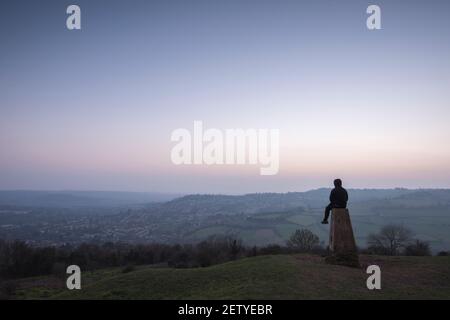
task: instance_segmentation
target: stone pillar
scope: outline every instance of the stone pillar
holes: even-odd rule
[[[349,212],[347,209],[338,209],[336,208],[332,210],[330,230],[329,247],[331,254],[326,260],[330,263],[350,266],[355,267],[359,267],[359,262],[355,240],[351,223]]]

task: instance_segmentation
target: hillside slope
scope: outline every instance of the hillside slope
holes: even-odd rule
[[[382,271],[382,291],[369,291],[366,287],[367,276],[365,270],[325,264],[322,257],[307,255],[278,255],[248,258],[206,268],[190,269],[178,269],[143,267],[129,273],[122,273],[120,269],[98,271],[84,274],[81,291],[69,291],[62,289],[63,284],[46,297],[52,299],[450,299],[450,257],[393,257],[361,256],[362,265],[376,264],[380,266]],[[38,288],[29,289],[21,292],[26,299],[26,291],[35,293],[30,297],[38,298],[37,292],[43,292]],[[41,278],[40,285],[44,283]]]

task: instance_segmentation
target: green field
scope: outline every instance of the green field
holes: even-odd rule
[[[257,214],[246,220],[241,216],[228,216],[227,224],[222,224],[202,227],[195,230],[184,235],[184,239],[194,242],[203,240],[209,236],[219,234],[234,234],[243,240],[246,246],[262,246],[270,244],[277,244],[284,245],[289,238],[296,229],[306,228],[317,234],[322,242],[327,243],[329,235],[329,226],[321,224],[322,214],[286,212],[276,213],[269,213]],[[429,242],[434,253],[441,251],[446,251],[450,246],[450,217],[444,216],[414,215],[410,217],[399,216],[363,215],[357,214],[352,214],[351,218],[356,240],[358,247],[363,248],[367,246],[366,239],[369,234],[379,232],[382,226],[389,224],[393,224],[402,225],[412,230],[414,237]]]
[[[82,289],[78,291],[69,291],[64,288],[64,279],[45,277],[19,280],[15,298],[20,299],[450,299],[450,257],[396,257],[360,256],[361,265],[378,264],[382,272],[381,278],[382,290],[369,291],[366,287],[367,276],[365,270],[325,264],[322,257],[309,255],[273,255],[248,258],[206,268],[183,269],[140,267],[130,273],[124,273],[118,268],[84,273],[82,277]]]

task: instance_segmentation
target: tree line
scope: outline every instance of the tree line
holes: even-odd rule
[[[238,237],[230,235],[216,235],[196,244],[180,244],[172,245],[155,243],[149,244],[128,244],[124,243],[84,244],[77,246],[68,245],[55,247],[34,247],[22,241],[0,241],[0,278],[9,279],[54,274],[65,274],[66,267],[73,264],[78,265],[83,270],[92,270],[110,267],[124,267],[123,272],[131,271],[134,265],[159,264],[171,267],[182,268],[205,267],[241,258],[262,255],[306,252],[316,254],[327,255],[327,250],[319,241],[319,237],[307,229],[300,229],[295,231],[284,246],[274,244],[263,247],[246,247]],[[412,238],[411,230],[401,226],[390,225],[382,228],[379,233],[370,235],[368,239],[368,248],[359,251],[368,254],[395,255],[431,255],[429,243]]]
[[[83,270],[92,270],[110,267],[124,267],[124,272],[129,271],[136,265],[161,265],[178,268],[184,268],[205,267],[245,257],[260,255],[286,253],[296,251],[277,245],[271,245],[264,247],[252,247],[244,246],[239,238],[228,235],[217,235],[195,244],[177,244],[173,245],[156,243],[144,244],[113,243],[95,244],[87,243],[76,246],[69,245],[53,247],[36,247],[21,241],[6,241],[0,240],[0,279],[10,279],[52,274],[59,275],[65,274],[66,267],[73,264],[77,265]]]

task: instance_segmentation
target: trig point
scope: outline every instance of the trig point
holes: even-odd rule
[[[341,179],[335,179],[334,184],[335,188],[330,192],[330,204],[326,207],[322,224],[328,224],[328,219],[332,211],[332,215],[330,231],[330,239],[329,248],[332,255],[326,258],[326,262],[330,263],[350,266],[355,267],[359,267],[359,261],[352,227],[349,213],[347,209],[348,195],[347,191],[343,188]]]
[[[351,222],[349,212],[347,209],[339,208],[334,208],[332,211],[329,242],[329,248],[331,252],[331,256],[327,257],[326,261],[330,263],[350,266],[355,267],[359,267],[359,262],[356,245]]]

